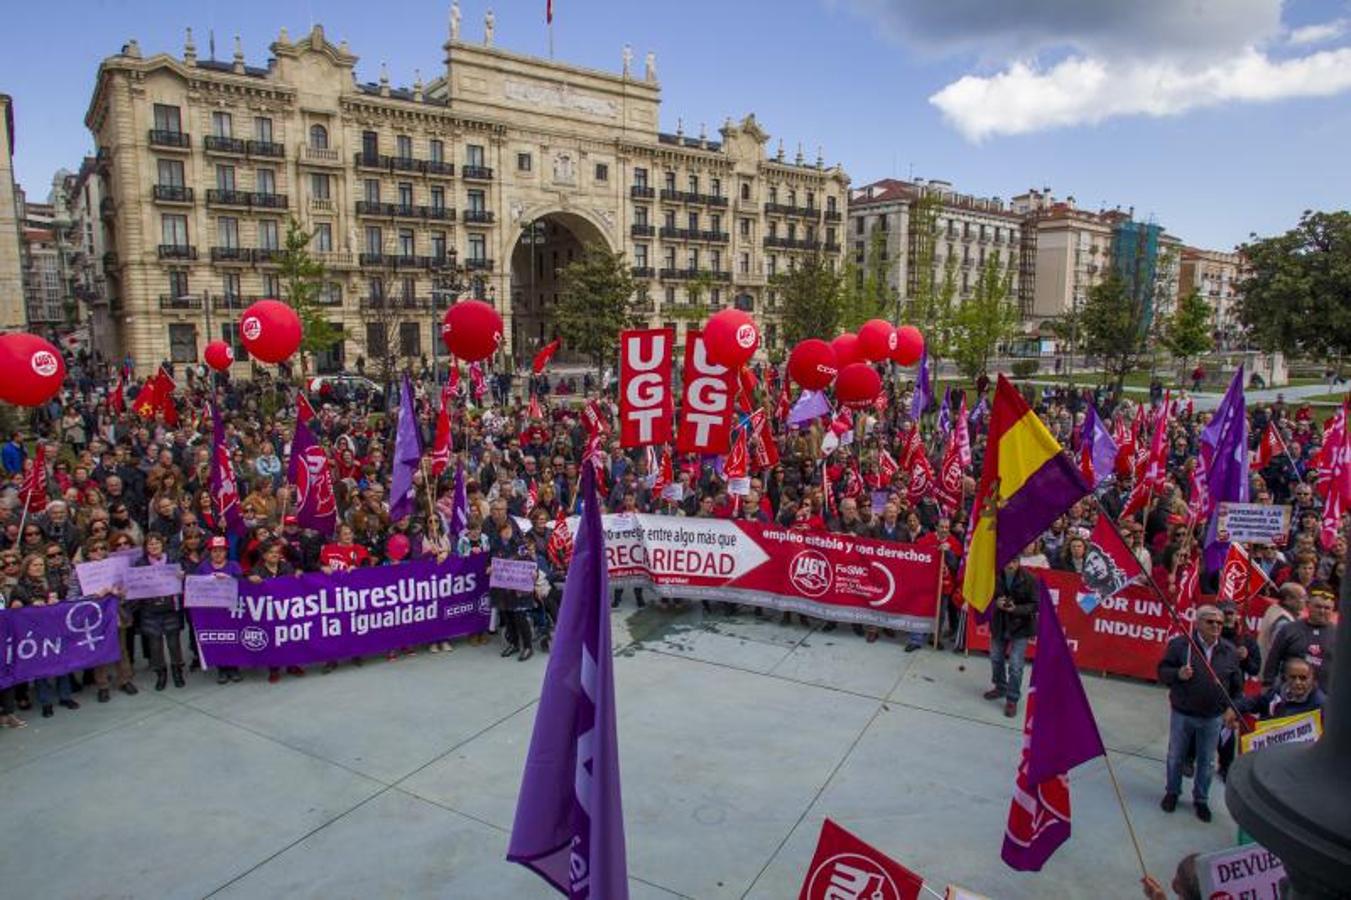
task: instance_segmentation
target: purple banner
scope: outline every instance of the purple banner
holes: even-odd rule
[[[118,599],[115,595],[54,604],[0,611],[0,688],[34,680],[53,677],[117,661],[120,656],[118,628]]]
[[[488,629],[489,619],[487,555],[377,566],[330,574],[308,574],[271,579],[257,583],[240,580],[238,600],[232,608],[194,608],[189,610],[205,666],[263,667],[300,666],[357,656],[376,655],[397,648],[440,641]]]

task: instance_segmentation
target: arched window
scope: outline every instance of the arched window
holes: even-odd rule
[[[312,149],[328,149],[328,133],[326,127],[320,124],[315,124],[310,127],[309,138],[309,142]]]

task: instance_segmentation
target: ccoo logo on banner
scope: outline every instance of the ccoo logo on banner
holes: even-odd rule
[[[621,446],[626,448],[670,443],[674,402],[672,393],[671,374],[674,333],[671,329],[625,330],[620,336],[621,358],[620,362],[621,386],[619,410]]]
[[[714,364],[709,360],[701,331],[687,331],[683,377],[685,386],[677,440],[677,451],[683,453],[723,454],[729,450],[734,400],[737,383],[735,373],[723,366]]]

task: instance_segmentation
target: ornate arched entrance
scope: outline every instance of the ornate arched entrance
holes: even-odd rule
[[[526,365],[537,350],[558,336],[551,312],[560,291],[560,273],[567,264],[579,258],[587,247],[596,245],[608,250],[614,249],[605,234],[604,225],[579,212],[552,210],[521,218],[521,229],[511,253],[510,272],[511,323],[513,353],[518,365]],[[579,357],[574,358],[564,346],[555,358],[559,362],[584,361]]]

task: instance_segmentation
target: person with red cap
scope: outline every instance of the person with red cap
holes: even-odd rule
[[[198,564],[195,575],[210,575],[220,578],[229,578],[240,579],[245,575],[239,563],[228,558],[229,546],[228,538],[216,534],[207,540],[207,557]],[[232,681],[237,682],[242,681],[242,676],[238,667],[223,666],[218,668],[217,683],[222,685]]]

